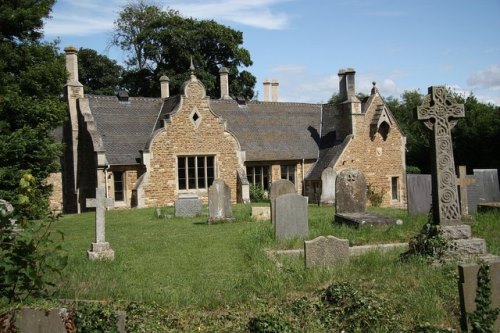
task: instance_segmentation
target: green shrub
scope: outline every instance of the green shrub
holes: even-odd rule
[[[249,319],[248,328],[249,332],[254,333],[284,333],[293,332],[293,331],[289,323],[279,315],[264,314],[260,316]]]
[[[267,202],[269,201],[267,197],[266,193],[262,187],[260,185],[250,184],[250,198],[251,202]]]
[[[472,333],[493,333],[494,326],[496,319],[500,313],[500,308],[493,309],[491,306],[491,298],[492,292],[491,290],[490,269],[488,264],[483,262],[480,267],[478,272],[477,279],[476,300],[475,298],[476,306],[476,310],[470,315],[468,319],[472,328]]]
[[[416,166],[415,166],[410,165],[406,166],[406,173],[409,174],[421,174],[421,172],[420,168]]]
[[[383,200],[384,194],[385,196],[385,191],[383,190],[377,193],[374,187],[371,186],[371,184],[367,184],[367,197],[370,202],[371,206],[376,207],[380,207]]]
[[[97,303],[79,303],[74,310],[74,322],[78,332],[81,333],[95,333],[99,332],[114,333],[118,333],[117,322],[118,320],[114,309],[109,305]]]

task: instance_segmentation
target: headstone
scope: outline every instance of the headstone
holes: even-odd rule
[[[258,221],[269,221],[271,218],[270,211],[270,207],[252,207],[252,218]]]
[[[221,179],[215,179],[212,184],[209,188],[208,193],[208,201],[209,217],[208,222],[209,224],[218,222],[219,221],[229,221],[234,220],[231,203],[231,192],[229,186]]]
[[[349,259],[349,241],[346,239],[340,239],[333,236],[320,236],[312,240],[304,242],[304,249],[305,265],[307,269],[316,266],[322,266],[326,267],[333,266],[340,262],[347,262]]]
[[[476,178],[476,185],[478,193],[478,203],[487,202],[500,202],[500,189],[499,184],[498,173],[497,169],[474,169],[473,171]]]
[[[308,206],[307,208],[308,198],[295,193],[289,193],[278,196],[275,201],[275,208],[276,206],[275,215],[276,219],[274,224],[275,228],[275,235],[276,239],[283,240],[297,237],[306,238],[308,237]]]
[[[321,179],[322,183],[321,192],[320,203],[324,205],[333,205],[335,202],[335,183],[337,174],[335,170],[331,167],[326,167],[323,171],[321,175]]]
[[[49,310],[40,309],[21,308],[18,313],[18,317],[15,322],[17,328],[19,332],[42,333],[50,332],[59,333],[66,333],[66,322],[68,322],[70,318],[70,314],[66,308]]]
[[[464,104],[457,104],[448,97],[446,86],[434,86],[428,88],[429,94],[424,99],[421,106],[417,107],[417,115],[418,119],[423,121],[426,126],[433,131],[433,140],[431,146],[433,153],[431,160],[432,165],[433,199],[433,211],[434,223],[442,225],[455,225],[461,223],[461,216],[456,181],[451,134],[451,130],[456,124],[459,118],[465,117]]]
[[[291,181],[287,180],[277,180],[272,183],[270,189],[269,197],[270,201],[271,217],[271,221],[274,225],[275,221],[275,201],[278,196],[285,194],[292,193],[296,193],[295,186]]]
[[[196,194],[181,194],[175,202],[174,207],[175,205],[175,217],[194,217],[200,214],[202,210],[202,202]]]
[[[362,172],[356,169],[345,169],[340,172],[336,179],[335,200],[335,207],[336,213],[342,214],[343,213],[357,213],[366,211],[366,194],[367,188],[365,178]]]
[[[467,188],[471,185],[475,183],[475,178],[467,176],[466,171],[466,166],[459,166],[459,176],[457,179],[457,186],[459,187],[460,199],[460,203],[462,219],[469,220],[473,219],[469,213],[468,204],[468,190]]]
[[[471,327],[467,317],[476,310],[476,301],[477,277],[480,266],[476,264],[466,264],[462,265],[459,265],[459,289],[461,312],[461,321],[462,331],[471,332]],[[500,260],[495,260],[490,262],[489,262],[491,294],[491,309],[500,308]],[[500,316],[497,317],[493,330],[495,332],[500,332]]]
[[[114,252],[111,248],[108,242],[105,241],[105,215],[106,209],[114,207],[114,200],[111,198],[106,198],[104,187],[98,187],[96,190],[96,198],[86,200],[86,208],[96,208],[95,217],[95,242],[91,244],[91,248],[87,253],[90,260],[105,259],[114,260]]]
[[[432,184],[431,175],[425,174],[407,174],[407,200],[408,214],[412,216],[420,214],[428,214],[430,211],[432,203]]]

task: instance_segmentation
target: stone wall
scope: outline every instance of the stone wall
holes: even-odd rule
[[[194,76],[190,81],[186,82],[183,95],[178,109],[167,120],[163,129],[159,130],[151,141],[149,148],[150,156],[150,164],[148,168],[149,175],[148,180],[144,187],[144,197],[146,206],[172,205],[179,193],[197,193],[205,203],[208,199],[208,189],[193,190],[187,191],[179,190],[177,176],[177,156],[215,156],[215,178],[222,178],[231,190],[231,202],[235,203],[237,199],[237,168],[243,165],[239,160],[238,153],[240,149],[237,141],[234,136],[225,130],[225,124],[210,109],[203,85]]]
[[[405,155],[405,147],[404,138],[400,130],[394,122],[392,124],[385,140],[380,132],[375,132],[371,129],[371,125],[375,112],[380,106],[384,104],[382,98],[376,93],[367,109],[365,113],[352,115],[354,126],[354,134],[353,138],[347,146],[334,167],[338,171],[348,168],[356,168],[362,171],[366,178],[367,184],[371,185],[377,193],[384,192],[382,205],[387,206],[404,208],[406,203]],[[399,200],[392,200],[391,191],[391,177],[399,177],[399,187],[398,194]]]
[[[49,199],[49,206],[52,211],[58,212],[62,212],[63,206],[63,194],[62,175],[60,171],[56,173],[51,173],[46,180],[47,184],[52,185],[52,191],[51,195]]]

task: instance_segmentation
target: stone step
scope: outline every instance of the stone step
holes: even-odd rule
[[[468,239],[456,239],[451,241],[452,245],[450,250],[453,254],[466,256],[468,255],[472,255],[487,254],[486,243],[484,239],[478,238],[470,238]]]
[[[472,237],[472,234],[470,225],[455,225],[453,226],[442,226],[441,229],[443,237],[450,240],[467,239]]]

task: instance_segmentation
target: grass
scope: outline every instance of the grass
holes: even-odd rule
[[[281,304],[300,297],[312,297],[332,283],[349,282],[362,290],[369,290],[384,297],[400,314],[400,320],[406,327],[425,322],[444,327],[459,328],[459,308],[456,265],[436,267],[417,259],[407,262],[400,262],[398,252],[381,253],[373,252],[353,259],[348,263],[333,268],[305,270],[302,259],[283,258],[278,265],[266,256],[264,249],[302,248],[302,241],[295,240],[278,243],[274,241],[272,225],[268,222],[252,222],[250,205],[236,205],[233,209],[236,219],[233,223],[207,225],[207,215],[191,218],[156,218],[154,209],[118,210],[107,212],[106,239],[115,251],[115,260],[111,262],[89,262],[85,254],[94,238],[94,213],[64,216],[58,223],[57,228],[65,233],[63,245],[68,253],[69,263],[57,284],[56,298],[78,300],[84,299],[151,304],[176,311],[182,320],[199,319],[192,321],[202,326],[204,316],[214,317],[214,312],[228,314],[228,308],[238,313],[233,320],[243,322],[253,315],[269,311],[277,311]],[[408,217],[404,210],[376,209],[377,212],[405,220],[403,225],[384,228],[364,228],[358,229],[332,224],[334,208],[309,205],[310,239],[324,234],[348,239],[351,245],[397,242],[405,242],[418,233],[426,220],[426,216]],[[489,253],[500,254],[499,213],[490,212],[478,215],[473,225],[473,235],[487,239]],[[173,215],[172,208],[166,208],[166,215]]]

